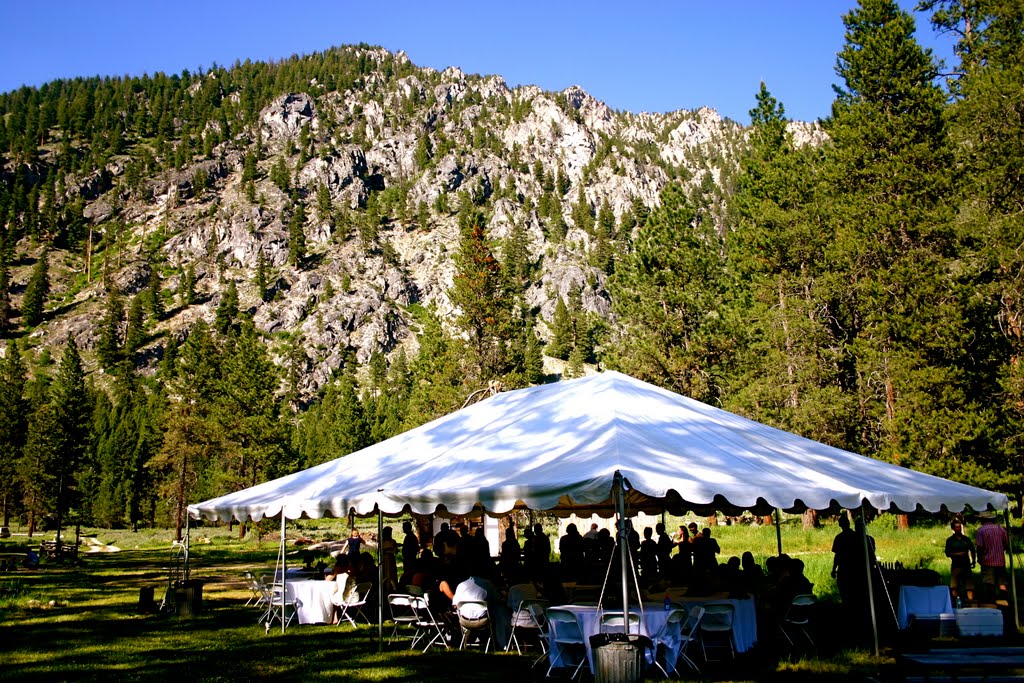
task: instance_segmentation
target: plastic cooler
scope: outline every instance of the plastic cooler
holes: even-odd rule
[[[963,608],[955,611],[958,630],[961,636],[1003,636],[1003,615],[999,609],[991,608]]]

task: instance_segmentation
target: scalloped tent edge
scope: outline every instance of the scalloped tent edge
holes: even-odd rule
[[[501,393],[365,449],[263,484],[189,506],[192,519],[256,521],[283,513],[286,519],[404,514],[463,514],[480,508],[495,516],[526,508],[540,511],[614,514],[611,501],[614,472],[621,471],[629,490],[627,507],[671,513],[750,510],[754,512],[853,509],[865,504],[877,510],[899,512],[925,511],[1006,510],[1007,496],[852,453],[764,425],[616,372],[611,372]]]

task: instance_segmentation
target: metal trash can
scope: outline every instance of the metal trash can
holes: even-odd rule
[[[175,593],[174,597],[175,601],[176,614],[180,617],[189,617],[201,614],[202,610],[202,592],[203,582],[198,580],[182,580],[175,583]]]
[[[644,680],[645,672],[644,646],[639,637],[633,636],[628,639],[622,634],[599,634],[591,637],[591,646],[593,657],[595,683],[639,683]]]

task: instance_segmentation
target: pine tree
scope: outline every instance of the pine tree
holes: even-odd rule
[[[185,271],[181,276],[179,282],[178,295],[181,306],[189,306],[195,303],[196,295],[195,289],[196,279],[194,268],[192,264],[189,264]]]
[[[502,375],[506,369],[505,345],[509,338],[510,304],[501,265],[493,255],[485,237],[482,215],[472,215],[459,222],[464,225],[459,250],[455,257],[456,271],[450,295],[451,301],[459,310],[458,325],[467,336],[471,355],[468,360],[470,376],[480,383]]]
[[[269,292],[269,270],[267,262],[262,250],[257,253],[257,259],[256,270],[254,280],[257,290],[258,295],[262,301],[267,301]]]
[[[716,401],[728,345],[728,333],[723,315],[726,286],[718,237],[709,221],[698,222],[681,186],[671,183],[661,192],[660,203],[636,238],[632,252],[625,256],[610,284],[614,305],[621,322],[621,333],[613,342],[608,361],[610,366],[641,379],[703,401]]]
[[[216,416],[225,437],[227,461],[223,468],[229,479],[223,484],[230,490],[237,490],[283,474],[291,463],[287,461],[286,438],[276,394],[279,383],[277,368],[271,360],[251,321],[245,318],[236,341],[225,354],[220,376]]]
[[[10,273],[6,259],[1,253],[0,256],[0,336],[12,328],[13,309],[11,304],[10,293]]]
[[[142,296],[138,295],[132,299],[127,316],[127,323],[125,335],[124,347],[125,355],[129,361],[133,361],[135,353],[141,348],[145,341],[145,329]]]
[[[58,372],[50,391],[50,406],[53,417],[59,426],[56,438],[57,449],[56,458],[52,463],[52,472],[57,484],[54,501],[57,530],[57,539],[59,544],[62,524],[65,518],[65,513],[77,503],[77,483],[78,471],[87,449],[89,437],[89,418],[91,407],[80,356],[75,342],[71,338],[65,347]]]
[[[239,301],[236,283],[232,280],[228,285],[217,307],[215,316],[214,329],[222,335],[226,335],[234,326],[239,313]]]
[[[23,297],[21,311],[23,325],[27,327],[33,327],[39,324],[43,319],[44,309],[50,286],[48,271],[48,251],[44,250],[34,266]]]
[[[304,231],[306,219],[306,213],[304,205],[299,201],[294,207],[293,213],[289,223],[289,234],[288,247],[289,259],[295,268],[299,268],[306,254],[306,240]]]
[[[970,339],[974,336],[965,307],[970,301],[969,287],[947,256],[957,250],[951,224],[951,159],[943,116],[944,95],[934,82],[937,72],[930,53],[913,40],[914,20],[891,0],[866,0],[844,17],[848,42],[838,54],[837,72],[843,80],[827,129],[834,142],[826,177],[836,196],[831,211],[835,232],[825,256],[834,269],[828,281],[840,326],[845,334],[847,384],[855,387],[860,430],[854,448],[928,471],[958,477],[959,462],[968,462],[986,418],[967,391],[973,364]]]
[[[0,454],[0,495],[0,506],[2,506],[2,526],[9,526],[10,514],[16,502],[18,491],[16,472],[16,465],[20,460],[25,443],[29,406],[25,393],[27,381],[27,370],[23,362],[17,340],[13,339],[8,342],[0,368]]]
[[[151,264],[150,273],[145,292],[144,303],[149,312],[151,317],[154,322],[159,322],[163,317],[165,313],[165,307],[162,295],[162,279],[156,266]]]
[[[124,312],[123,300],[119,292],[112,287],[108,290],[104,316],[101,322],[96,348],[99,361],[102,367],[108,370],[115,368],[121,362],[122,354]]]

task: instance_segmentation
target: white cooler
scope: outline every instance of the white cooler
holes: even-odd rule
[[[1003,636],[1003,615],[999,609],[991,608],[964,608],[955,610],[958,631],[961,636]]]

